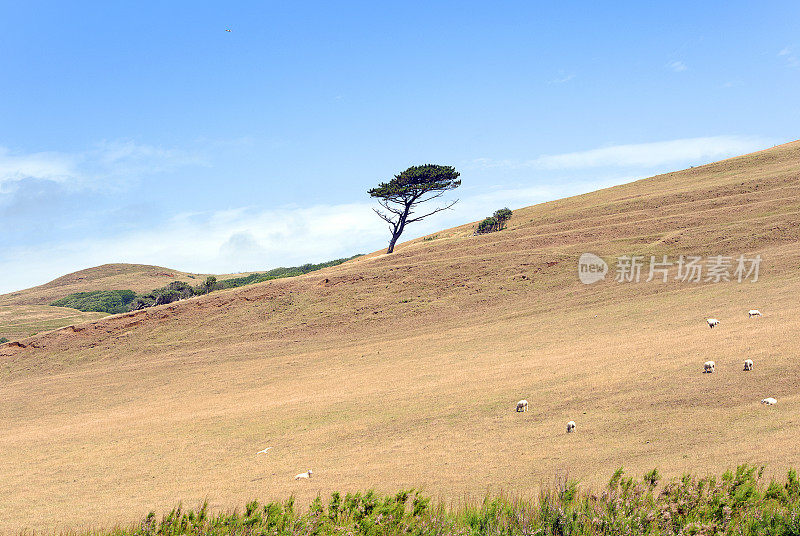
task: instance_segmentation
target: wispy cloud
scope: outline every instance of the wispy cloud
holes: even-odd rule
[[[792,47],[787,46],[778,52],[778,57],[784,58],[788,66],[795,68],[800,68],[800,60],[794,52]]]
[[[723,158],[753,151],[770,145],[770,141],[752,137],[730,136],[718,136],[681,139],[651,143],[616,145],[584,151],[552,155],[543,155],[531,160],[498,160],[487,158],[476,159],[472,163],[475,167],[486,168],[498,167],[515,168],[529,168],[549,170],[556,170],[602,168],[650,168],[669,164],[684,163],[698,163],[710,160]]]
[[[160,223],[94,238],[78,238],[66,241],[7,247],[0,256],[0,293],[26,288],[82,268],[113,262],[154,264],[196,273],[230,273],[327,260],[385,248],[389,236],[386,226],[372,211],[372,202],[356,203],[273,208],[243,207],[227,210],[182,212]],[[410,227],[402,238],[407,240],[442,229],[478,220],[502,206],[516,208],[591,191],[648,176],[653,166],[719,159],[772,145],[770,141],[732,136],[720,136],[651,143],[608,146],[587,151],[542,156],[526,161],[479,159],[472,162],[473,169],[500,168],[544,170],[534,182],[528,179],[492,187],[461,188],[452,195],[462,199],[452,210],[443,212]],[[119,148],[105,153],[107,158],[125,160],[139,149]],[[571,181],[563,181],[559,176],[562,169],[570,172]]]
[[[4,184],[19,181],[28,178],[37,178],[43,180],[55,182],[64,182],[78,178],[80,174],[77,169],[79,158],[75,155],[50,152],[42,152],[23,154],[14,154],[6,148],[0,147],[0,193],[2,193]]]
[[[114,262],[153,264],[198,273],[231,273],[328,260],[358,253],[366,253],[386,247],[389,237],[387,226],[372,211],[373,203],[360,203],[265,209],[249,207],[207,212],[184,212],[153,228],[129,232],[106,238],[78,239],[65,242],[6,248],[0,259],[0,293],[27,288],[79,269]],[[410,226],[402,237],[403,241],[482,218],[502,206],[516,208],[628,181],[620,178],[613,181],[575,183],[565,186],[557,183],[493,188],[474,195],[453,195],[462,199],[454,208]]]
[[[7,248],[0,258],[0,273],[4,274],[0,292],[31,286],[78,269],[110,262],[128,262],[160,265],[183,270],[207,273],[223,273],[262,269],[282,265],[327,259],[363,251],[365,245],[380,245],[386,233],[367,203],[264,210],[247,207],[221,211],[180,213],[157,226],[100,238],[79,239],[57,243]]]
[[[570,81],[574,79],[576,75],[574,73],[566,74],[562,72],[555,78],[548,81],[549,84],[562,84]]]
[[[667,67],[671,69],[672,71],[677,72],[682,72],[687,70],[688,68],[683,61],[681,61],[675,60],[677,61],[672,61],[667,64]]]
[[[75,153],[53,152],[14,152],[7,148],[0,147],[0,194],[11,192],[11,184],[28,179],[58,183],[66,183],[78,188],[97,186],[108,180],[129,178],[144,173],[158,172],[168,168],[190,164],[202,164],[202,159],[194,155],[175,150],[135,143],[131,141],[102,142],[87,150]]]

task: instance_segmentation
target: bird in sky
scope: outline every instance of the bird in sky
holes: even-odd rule
[[[226,27],[225,31],[227,32],[231,32],[231,28],[230,27]]]
[[[266,447],[266,448],[258,452],[257,454],[262,454],[262,453],[266,454],[268,450],[269,450],[273,447]]]

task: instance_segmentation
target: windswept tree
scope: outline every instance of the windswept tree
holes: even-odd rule
[[[373,209],[380,217],[390,225],[391,237],[387,253],[392,253],[396,243],[407,225],[452,207],[458,200],[452,202],[420,216],[411,217],[418,205],[442,196],[446,192],[460,186],[461,182],[458,178],[460,174],[451,166],[444,166],[428,164],[419,166],[412,166],[394,177],[391,181],[382,183],[368,191],[370,196],[378,199],[378,202],[388,213]]]

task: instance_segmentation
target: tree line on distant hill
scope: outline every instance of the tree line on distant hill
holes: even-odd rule
[[[207,294],[212,291],[239,287],[274,279],[297,276],[343,263],[362,255],[358,254],[351,257],[339,259],[318,264],[309,263],[294,267],[282,267],[263,272],[218,281],[215,276],[209,276],[201,283],[195,286],[183,281],[175,281],[163,287],[139,294],[131,290],[94,291],[74,293],[51,303],[52,306],[67,307],[87,312],[102,312],[116,314],[174,302],[194,296]]]

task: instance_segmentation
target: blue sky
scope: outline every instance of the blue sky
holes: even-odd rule
[[[452,164],[463,174],[458,206],[407,229],[405,239],[480,218],[503,206],[520,207],[799,139],[800,5],[796,2],[614,2],[397,2],[387,5],[376,2],[5,2],[0,2],[0,293],[28,287],[78,269],[109,262],[156,264],[193,272],[234,272],[323,260],[383,248],[389,239],[385,224],[372,214],[366,190],[411,165],[425,163]]]

